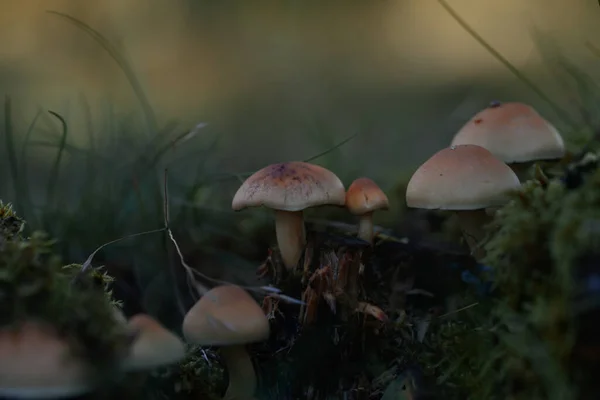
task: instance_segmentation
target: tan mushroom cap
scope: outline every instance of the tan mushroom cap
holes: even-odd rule
[[[267,339],[269,335],[269,323],[262,309],[246,291],[236,285],[226,285],[214,288],[207,292],[187,313],[183,323],[183,332],[187,341],[195,344],[224,346],[251,343]]]
[[[324,205],[345,205],[345,188],[340,179],[332,172],[320,166],[304,162],[295,161],[270,165],[256,172],[243,183],[236,193],[232,202],[232,209],[238,210],[248,207],[266,206],[272,209],[284,211],[300,211],[306,208]]]
[[[125,368],[132,370],[149,369],[177,362],[185,356],[185,347],[182,341],[174,334],[166,329],[159,323],[150,316],[143,314],[137,314],[130,319],[127,324],[128,328],[138,334],[125,361]]]
[[[346,207],[353,215],[360,215],[382,209],[389,209],[389,201],[386,195],[375,182],[368,178],[364,177],[356,179],[351,185],[346,193]]]
[[[6,328],[0,329],[0,396],[7,396],[13,398],[60,398],[80,395],[93,390],[88,380],[88,373],[87,364],[82,360],[73,356],[67,342],[60,338],[54,328],[46,324],[33,321],[26,321],[12,329]]]
[[[413,175],[407,186],[406,195],[407,206],[414,208],[450,210],[473,210],[506,204],[507,198],[507,192],[520,188],[519,179],[507,165],[493,156],[488,150],[476,145],[459,145],[443,149],[435,154],[420,167]]]
[[[555,127],[530,106],[522,103],[514,102],[494,103],[471,118],[459,131],[453,138],[451,145],[475,144],[484,147],[501,160],[507,163],[521,163],[542,160],[558,159],[563,157],[565,153],[565,148],[563,139]]]

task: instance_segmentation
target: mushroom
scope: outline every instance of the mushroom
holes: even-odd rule
[[[346,193],[346,206],[352,214],[360,216],[358,231],[358,237],[372,244],[374,235],[372,213],[377,210],[387,210],[389,207],[389,202],[385,193],[380,189],[378,185],[369,178],[364,177],[356,179],[351,185]]]
[[[238,286],[229,285],[215,287],[209,291],[189,310],[184,319],[183,326],[183,333],[188,342],[205,346],[221,346],[220,354],[228,372],[229,384],[224,399],[230,400],[251,398],[256,390],[257,382],[251,359],[245,347],[246,344],[266,340],[270,333],[268,320],[261,308],[247,292]]]
[[[563,139],[555,127],[541,116],[535,109],[528,105],[516,102],[509,102],[505,103],[493,102],[490,106],[474,115],[456,134],[450,145],[474,144],[485,148],[502,161],[508,164],[522,181],[527,179],[530,167],[537,161],[561,159],[566,154]]]
[[[267,166],[250,176],[240,187],[233,198],[232,207],[236,211],[248,207],[264,206],[275,210],[275,220],[277,241],[284,264],[288,270],[294,269],[297,265],[306,242],[303,214],[303,210],[310,207],[325,205],[332,205],[343,206],[345,202],[345,189],[343,184],[334,173],[320,166],[304,162],[286,162]]]
[[[170,364],[177,362],[185,356],[185,347],[183,342],[175,335],[166,329],[152,317],[144,314],[137,314],[128,321],[127,326],[131,331],[137,334],[135,339],[124,362],[124,366],[126,370],[133,371],[148,369]]]
[[[60,337],[54,328],[44,323],[33,321],[26,321],[13,326],[0,328],[0,396],[25,399],[60,398],[79,396],[94,390],[88,375],[89,371],[85,362],[73,355],[67,342]]]
[[[476,259],[481,259],[486,253],[477,245],[485,236],[484,226],[492,220],[486,212],[485,208],[503,206],[508,200],[507,193],[520,188],[520,183],[518,177],[507,165],[496,158],[487,150],[477,145],[457,145],[439,151],[418,168],[409,181],[406,192],[406,202],[408,207],[426,209],[453,210],[457,215],[466,241]]]

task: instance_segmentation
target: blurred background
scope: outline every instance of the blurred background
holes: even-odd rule
[[[245,218],[265,214],[258,210],[230,213],[230,200],[240,181],[234,174],[254,170],[273,162],[305,159],[332,148],[350,136],[352,140],[315,161],[336,172],[347,185],[361,174],[373,178],[393,197],[398,184],[431,154],[449,143],[451,137],[471,116],[493,100],[530,102],[566,135],[580,130],[579,108],[591,100],[580,94],[597,79],[599,60],[593,46],[600,46],[600,9],[596,0],[449,0],[449,4],[482,37],[567,114],[561,115],[471,36],[436,0],[360,1],[309,1],[105,0],[98,2],[71,0],[0,0],[0,92],[6,96],[0,153],[0,199],[15,202],[16,211],[27,218],[32,228],[43,228],[60,238],[66,258],[82,261],[99,244],[133,232],[161,227],[161,169],[170,168],[173,212],[194,250],[205,241],[213,251],[220,248],[246,259],[266,254],[264,245],[253,253],[245,241],[256,226]],[[113,262],[136,265],[161,260],[153,255],[161,238],[120,245],[104,256]],[[125,58],[126,70],[86,30],[47,10],[68,14],[93,28]],[[579,81],[558,65],[562,57],[578,69]],[[64,136],[60,121],[46,110],[60,114],[69,129]],[[272,229],[251,239],[269,242]],[[178,144],[175,139],[189,131],[197,132]],[[403,194],[400,189],[393,208],[402,206]],[[227,258],[223,263],[242,265],[243,260]],[[383,222],[393,223],[393,209]],[[200,122],[208,126],[193,131]]]
[[[433,150],[445,144],[450,136],[468,117],[494,99],[531,101],[552,120],[551,110],[459,26],[437,1],[405,0],[368,2],[358,1],[263,1],[259,2],[194,0],[107,0],[92,3],[73,0],[29,0],[21,2],[4,0],[0,20],[0,88],[15,99],[21,118],[31,119],[37,105],[68,116],[74,127],[81,122],[80,95],[88,99],[94,120],[100,119],[103,104],[110,101],[121,114],[140,108],[120,68],[95,41],[72,25],[44,11],[55,10],[80,19],[99,31],[127,57],[152,104],[159,122],[175,119],[191,125],[204,120],[222,137],[218,157],[223,168],[248,170],[276,160],[299,159],[320,151],[327,141],[361,132],[361,136],[340,150],[350,164],[360,164],[359,170],[376,178],[420,161]],[[451,0],[450,5],[491,45],[559,101],[561,97],[531,32],[536,28],[580,66],[594,67],[597,61],[584,46],[586,40],[594,41],[599,30],[600,8],[595,0],[515,0],[493,1]],[[73,130],[69,142],[86,144],[86,136]]]

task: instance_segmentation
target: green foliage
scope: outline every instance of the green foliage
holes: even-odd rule
[[[583,270],[583,260],[597,253],[600,235],[597,224],[600,219],[600,169],[588,173],[577,172],[578,166],[572,165],[570,175],[527,182],[508,205],[498,212],[494,222],[498,229],[487,244],[487,263],[493,267],[496,291],[496,302],[493,312],[495,323],[494,336],[497,342],[488,354],[492,365],[482,373],[482,387],[488,389],[477,398],[550,399],[563,399],[576,398],[587,390],[591,380],[590,372],[582,361],[575,356],[577,339],[583,314],[580,302],[597,299],[598,293],[588,288],[595,272]],[[581,184],[569,185],[574,178]]]
[[[25,222],[19,217],[16,214],[13,210],[11,203],[4,204],[0,199],[0,244],[7,240],[11,240],[19,236],[23,229]]]
[[[3,300],[0,304],[0,327],[8,327],[23,321],[31,320],[45,322],[55,328],[59,334],[67,340],[75,354],[84,358],[98,373],[100,379],[106,378],[128,344],[128,339],[123,326],[116,323],[111,303],[107,300],[103,285],[98,285],[91,275],[83,275],[75,286],[73,282],[75,268],[63,268],[58,256],[52,253],[53,240],[41,232],[34,232],[31,237],[24,239],[7,240],[0,252],[0,296]]]
[[[95,283],[99,288],[102,288],[109,302],[114,306],[121,308],[123,304],[122,300],[117,300],[113,298],[112,284],[114,283],[115,279],[111,276],[107,272],[104,267],[95,267],[88,272],[84,272],[90,275],[89,279]],[[68,274],[75,276],[80,273],[81,273],[83,265],[79,264],[70,264],[63,267],[64,271],[65,269]]]
[[[209,352],[204,352],[199,346],[193,345],[188,345],[186,357],[178,363],[174,365],[163,367],[151,372],[151,380],[145,390],[148,398],[157,399],[193,399],[213,400],[220,399],[226,387],[225,373],[222,367],[216,361],[209,361],[206,355]]]

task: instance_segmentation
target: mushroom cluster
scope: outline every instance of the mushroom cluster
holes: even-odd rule
[[[228,400],[253,400],[257,384],[256,376],[251,359],[244,346],[248,344],[265,340],[269,337],[270,331],[268,320],[261,307],[244,289],[235,285],[224,285],[215,287],[204,294],[186,314],[182,326],[183,335],[186,342],[193,345],[220,347],[220,356],[228,372],[229,382],[224,398]],[[184,342],[178,337],[164,328],[155,320],[148,315],[138,314],[129,319],[126,325],[135,338],[122,364],[126,371],[135,371],[146,370],[175,363],[183,359],[186,353]]]
[[[50,322],[31,317],[16,321],[0,329],[0,370],[0,396],[22,399],[36,398],[59,399],[82,395],[94,391],[100,382],[95,375],[93,360],[87,360],[74,350],[73,343]],[[141,314],[133,316],[128,322],[119,309],[114,309],[113,329],[120,331],[122,339],[127,339],[116,353],[117,357],[112,374],[116,377],[123,373],[148,370],[177,362],[185,355],[185,347],[181,340],[148,315]]]
[[[270,334],[269,316],[245,289],[235,285],[217,286],[207,291],[185,315],[182,326],[183,339],[171,332],[149,314],[138,314],[127,318],[104,291],[89,290],[84,284],[87,278],[82,278],[68,291],[96,294],[95,301],[104,319],[98,323],[105,330],[110,330],[118,343],[107,365],[112,377],[119,377],[126,373],[150,370],[179,362],[186,356],[186,344],[219,347],[221,358],[228,372],[229,383],[224,398],[229,400],[254,398],[257,380],[251,359],[245,345],[266,340]],[[387,197],[374,182],[366,178],[356,179],[347,193],[341,180],[332,172],[320,166],[302,162],[287,162],[268,166],[251,176],[239,189],[233,199],[232,206],[236,211],[246,207],[266,206],[275,211],[277,241],[283,262],[289,271],[294,270],[302,256],[306,241],[303,211],[308,208],[328,205],[341,207],[347,206],[350,213],[360,216],[358,236],[369,243],[373,243],[372,212],[389,207]],[[65,336],[60,325],[53,324],[50,318],[35,318],[35,314],[23,317],[17,316],[0,328],[0,357],[4,360],[12,359],[13,363],[0,363],[0,395],[18,398],[60,398],[93,392],[98,386],[97,373],[89,362]],[[349,305],[358,312],[369,313],[381,320],[383,312],[374,306],[356,300]],[[63,268],[57,264],[56,268],[46,268],[45,273],[49,278],[74,273],[75,264]],[[16,249],[28,242],[20,237],[13,240],[7,236]],[[326,289],[327,293],[343,286],[337,282]],[[359,263],[353,261],[351,267],[358,271]],[[27,293],[38,288],[34,286],[23,289]],[[316,273],[311,282],[318,276],[328,274]],[[308,302],[313,306],[317,296]],[[308,315],[315,312],[314,308],[308,310]],[[12,266],[1,267],[8,271]],[[327,294],[322,290],[318,296]],[[97,325],[93,330],[99,334]]]
[[[90,362],[77,355],[69,341],[62,336],[51,323],[33,319],[27,319],[0,330],[0,390],[0,396],[23,399],[34,398],[44,398],[48,399],[72,397],[92,392],[98,387]],[[184,319],[183,330],[186,341],[194,344],[222,346],[221,355],[229,372],[229,385],[224,399],[252,399],[256,386],[256,378],[250,358],[244,348],[245,344],[266,339],[269,334],[268,321],[261,308],[246,291],[236,286],[219,286],[206,293],[188,313]],[[179,362],[187,354],[184,342],[148,314],[136,314],[128,320],[116,307],[114,312],[114,325],[121,328],[130,338],[130,344],[120,353],[114,372],[123,373],[145,371]]]
[[[361,216],[358,236],[371,244],[373,240],[372,212],[388,208],[388,199],[384,192],[369,178],[359,178],[354,181],[346,192],[344,185],[334,173],[320,166],[305,162],[293,161],[269,165],[251,175],[238,189],[232,201],[232,209],[238,211],[248,207],[257,207],[262,206],[275,210],[275,227],[278,247],[284,264],[288,270],[294,270],[301,258],[306,242],[306,236],[303,215],[303,211],[309,208],[321,206],[345,206],[352,214]]]
[[[238,189],[232,201],[232,209],[237,211],[249,207],[263,206],[275,210],[275,226],[278,249],[285,268],[293,275],[307,249],[306,234],[303,213],[308,208],[327,206],[345,207],[350,213],[359,217],[357,236],[369,245],[373,245],[374,231],[372,216],[375,211],[388,209],[389,203],[387,196],[373,180],[364,177],[356,179],[346,192],[344,184],[334,173],[320,166],[305,162],[293,161],[269,165],[251,175]],[[361,265],[359,257],[346,256],[338,262],[336,274],[332,271],[333,266],[324,265],[302,281],[307,283],[302,299],[305,303],[300,312],[300,319],[305,323],[313,322],[320,299],[325,299],[334,313],[337,308],[337,303],[344,299],[343,311],[352,310],[372,315],[379,319],[385,319],[383,312],[375,306],[358,301],[358,278]],[[308,256],[305,255],[305,274],[309,263]],[[265,307],[272,310],[272,304]],[[273,302],[268,297],[266,303]]]
[[[474,257],[479,260],[486,256],[480,242],[485,238],[485,226],[491,222],[494,210],[506,204],[509,198],[509,193],[520,188],[521,181],[528,179],[528,171],[535,162],[560,159],[566,154],[562,137],[553,125],[547,121],[530,106],[522,103],[514,102],[505,103],[493,102],[487,108],[474,115],[455,135],[450,146],[436,153],[420,167],[412,176],[407,187],[406,196],[407,207],[436,210],[452,210],[457,216],[465,239]]]
[[[508,164],[522,181],[527,179],[529,169],[535,162],[561,159],[565,154],[565,145],[562,137],[556,128],[546,120],[532,107],[526,104],[515,102],[502,103],[493,101],[488,107],[474,115],[456,134],[450,145],[474,144],[485,148],[500,160]]]
[[[81,355],[82,339],[71,341],[63,331],[74,327],[54,322],[38,310],[81,301],[84,307],[94,302],[99,304],[93,315],[75,325],[106,339],[100,351],[109,353],[104,361],[114,368],[116,375],[146,370],[179,362],[186,356],[186,344],[218,347],[229,381],[224,400],[254,399],[257,386],[257,379],[247,345],[267,340],[271,334],[269,320],[274,308],[269,302],[278,296],[265,296],[262,308],[243,287],[227,284],[211,288],[187,311],[182,324],[183,338],[178,337],[150,315],[138,314],[128,318],[104,296],[85,295],[86,289],[72,289],[84,293],[79,297],[70,297],[71,286],[47,305],[30,300],[49,287],[55,291],[66,279],[57,268],[39,264],[39,258],[33,249],[27,262],[31,271],[16,264],[10,250],[27,248],[35,239],[19,238],[20,226],[9,208],[5,208],[5,224],[0,244],[2,248],[0,264],[0,316],[4,321],[0,327],[0,360],[9,361],[0,363],[0,395],[16,398],[61,398],[92,392],[98,384],[90,361]],[[482,260],[486,255],[481,245],[486,235],[485,227],[493,220],[489,211],[503,206],[509,201],[511,192],[519,189],[533,162],[560,159],[565,155],[564,143],[556,128],[529,106],[521,103],[494,103],[477,114],[456,133],[450,146],[435,153],[414,172],[406,188],[407,207],[429,210],[445,210],[456,214],[465,240],[475,259]],[[354,180],[347,189],[335,173],[323,167],[306,162],[293,161],[268,165],[250,176],[238,189],[232,200],[232,209],[236,211],[251,207],[264,207],[273,209],[278,252],[289,276],[294,277],[304,256],[302,304],[297,320],[306,324],[315,320],[319,301],[325,300],[333,312],[341,308],[342,320],[347,320],[348,312],[368,314],[381,321],[388,318],[379,307],[361,300],[359,280],[363,269],[361,254],[348,251],[319,262],[319,266],[310,276],[306,273],[310,264],[304,213],[306,209],[326,206],[343,207],[358,219],[357,236],[366,247],[375,245],[374,212],[390,208],[388,197],[373,180],[363,177]],[[26,304],[35,304],[35,313],[20,305],[27,296]],[[102,329],[90,322],[96,317],[101,321]],[[83,313],[77,303],[72,310]]]

